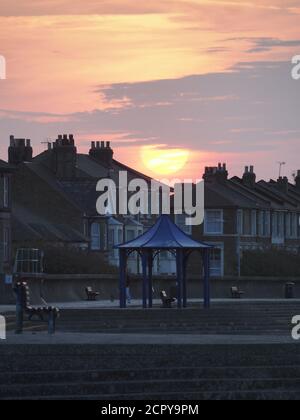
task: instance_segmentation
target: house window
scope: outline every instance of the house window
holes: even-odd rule
[[[243,235],[250,236],[252,235],[252,211],[250,210],[244,210],[243,213]]]
[[[283,238],[284,236],[284,213],[280,212],[275,212],[273,215],[273,220],[272,224],[273,232],[273,237],[278,238]]]
[[[99,251],[101,248],[101,233],[100,224],[98,223],[93,223],[91,226],[91,249],[94,251]]]
[[[184,232],[189,235],[192,235],[192,226],[186,224],[186,218],[188,217],[184,214],[179,214],[175,216],[175,221],[177,226]]]
[[[211,250],[210,257],[210,275],[213,277],[222,277],[223,275],[223,249],[221,248],[216,247]]]
[[[299,222],[299,218],[298,214],[294,213],[292,216],[292,234],[293,238],[297,239],[298,237],[298,230]]]
[[[270,211],[266,211],[265,213],[264,226],[264,230],[265,236],[270,237],[271,233],[271,213]]]
[[[292,228],[291,230],[292,226],[291,225],[292,217],[291,213],[288,213],[286,216],[286,236],[287,238],[291,238],[292,236]]]
[[[123,243],[123,231],[122,229],[118,229],[118,245]]]
[[[243,210],[238,210],[237,213],[237,231],[238,235],[242,235],[243,233]]]
[[[271,226],[270,225],[271,215],[269,211],[260,211],[258,217],[258,235],[261,237],[269,237],[271,232],[270,231]]]
[[[134,240],[136,236],[135,235],[135,230],[131,229],[128,229],[126,232],[126,241],[128,242]]]
[[[9,206],[9,186],[10,188],[9,182],[9,178],[8,176],[4,176],[3,181],[3,194],[4,192],[3,200],[4,208],[8,208]]]
[[[262,211],[259,211],[258,218],[258,235],[261,237],[265,236],[264,233],[264,213],[266,212]]]
[[[206,210],[205,213],[205,234],[223,235],[223,211],[221,210]]]
[[[251,234],[252,236],[256,236],[257,234],[257,212],[256,210],[252,210],[251,215]]]
[[[8,228],[4,228],[3,237],[3,258],[4,262],[8,262],[10,258],[10,229]]]
[[[286,237],[290,239],[297,239],[298,235],[298,215],[295,213],[288,213],[286,216]]]

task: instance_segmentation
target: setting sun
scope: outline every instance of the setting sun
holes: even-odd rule
[[[174,174],[178,172],[186,166],[189,156],[189,151],[185,149],[168,149],[162,148],[158,146],[144,146],[141,150],[141,155],[143,163],[149,170],[158,175],[165,175]]]

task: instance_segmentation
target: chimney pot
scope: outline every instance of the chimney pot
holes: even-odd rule
[[[91,148],[89,152],[89,155],[93,158],[106,166],[111,167],[111,166],[113,159],[114,152],[113,151],[110,147],[110,142],[100,141],[93,141],[91,145]]]
[[[31,162],[32,160],[33,151],[29,139],[18,139],[11,135],[10,138],[10,146],[8,150],[8,160],[10,164],[18,165],[24,162]]]
[[[254,172],[254,166],[246,166],[245,169],[245,171],[243,175],[243,184],[249,188],[254,188],[256,183],[256,176]]]

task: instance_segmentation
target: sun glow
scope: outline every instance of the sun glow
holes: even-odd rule
[[[144,146],[141,150],[141,155],[144,166],[148,169],[154,173],[158,175],[165,175],[174,174],[178,172],[185,167],[188,161],[189,157],[189,150],[185,149],[167,149],[157,146]]]

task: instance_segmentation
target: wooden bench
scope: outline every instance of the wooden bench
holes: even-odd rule
[[[97,297],[101,294],[99,292],[93,291],[92,287],[86,287],[85,291],[86,291],[87,296],[87,300],[90,301],[96,301]]]
[[[242,291],[237,287],[235,286],[233,287],[231,287],[231,295],[233,299],[241,299],[244,294],[246,293]]]
[[[177,300],[174,298],[168,297],[165,291],[161,291],[160,294],[161,299],[163,307],[164,308],[171,308],[173,303]]]
[[[55,307],[49,306],[38,307],[36,306],[32,306],[30,302],[30,291],[27,282],[19,282],[15,285],[14,289],[17,299],[16,310],[17,322],[17,326],[16,333],[22,334],[23,328],[23,316],[25,312],[28,316],[28,320],[32,321],[33,317],[38,317],[40,321],[44,321],[44,317],[47,316],[48,328],[49,334],[55,334],[56,320],[59,316],[59,309]]]

